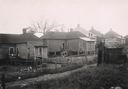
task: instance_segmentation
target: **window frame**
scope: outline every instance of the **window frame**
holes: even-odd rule
[[[16,53],[15,52],[15,48],[13,47],[9,47],[9,55]],[[13,49],[12,53],[11,54],[11,49]]]

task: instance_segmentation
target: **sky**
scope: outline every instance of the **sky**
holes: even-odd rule
[[[113,30],[121,35],[128,35],[128,0],[0,0],[0,33],[22,33],[22,29],[26,27],[30,26],[35,23],[41,21],[48,21],[49,23],[62,24],[67,28],[75,28],[77,25],[78,23],[79,25],[87,30],[90,30],[92,26],[93,27],[97,30],[103,33],[105,33],[109,31],[112,27]]]

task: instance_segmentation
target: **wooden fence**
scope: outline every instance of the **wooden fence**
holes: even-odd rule
[[[90,56],[84,56],[72,57],[74,56],[66,57],[55,57],[51,58],[43,59],[43,63],[51,63],[64,64],[83,64],[84,63],[85,64],[89,62],[95,61],[96,63],[97,55],[92,55]]]

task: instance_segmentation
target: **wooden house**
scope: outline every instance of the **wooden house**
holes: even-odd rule
[[[99,44],[103,39],[103,34],[98,31],[93,27],[88,31],[91,33],[95,35],[96,40],[96,44]]]
[[[110,28],[110,32],[109,30],[104,36],[105,40],[105,43],[115,43],[120,44],[120,45],[125,43],[125,41],[124,37],[115,32],[111,29]]]
[[[105,62],[108,63],[123,63],[125,59],[123,56],[123,48],[125,47],[123,47],[125,43],[124,38],[120,35],[115,32],[111,29],[111,30],[104,35],[105,49]]]
[[[105,63],[110,63],[119,64],[124,63],[125,59],[125,55],[123,53],[123,46],[119,44],[115,43],[111,43],[107,44],[106,42],[105,47],[105,57],[104,55],[105,59],[105,61],[104,59]]]
[[[95,53],[95,40],[90,38],[84,34],[79,31],[71,31],[69,32],[49,32],[45,34],[42,38],[43,39],[47,41],[48,47],[49,56],[58,56],[56,55],[60,56],[64,52],[65,55],[82,55],[86,53],[91,54]]]
[[[24,29],[23,32],[23,34],[0,34],[0,57],[1,61],[3,59],[5,61],[9,61],[9,59],[14,58],[18,59],[16,58],[25,59],[26,61],[33,60],[39,58],[47,58],[47,45],[44,45],[44,44],[41,39],[37,37],[34,34],[30,33],[26,33],[26,29]]]

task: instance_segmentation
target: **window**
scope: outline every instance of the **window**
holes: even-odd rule
[[[14,47],[10,47],[9,50],[9,54],[14,54]]]
[[[42,48],[38,48],[38,56],[41,56],[42,54]]]
[[[16,55],[19,56],[19,50],[20,49],[16,48]]]
[[[42,49],[40,47],[39,50],[40,56],[42,53]]]

